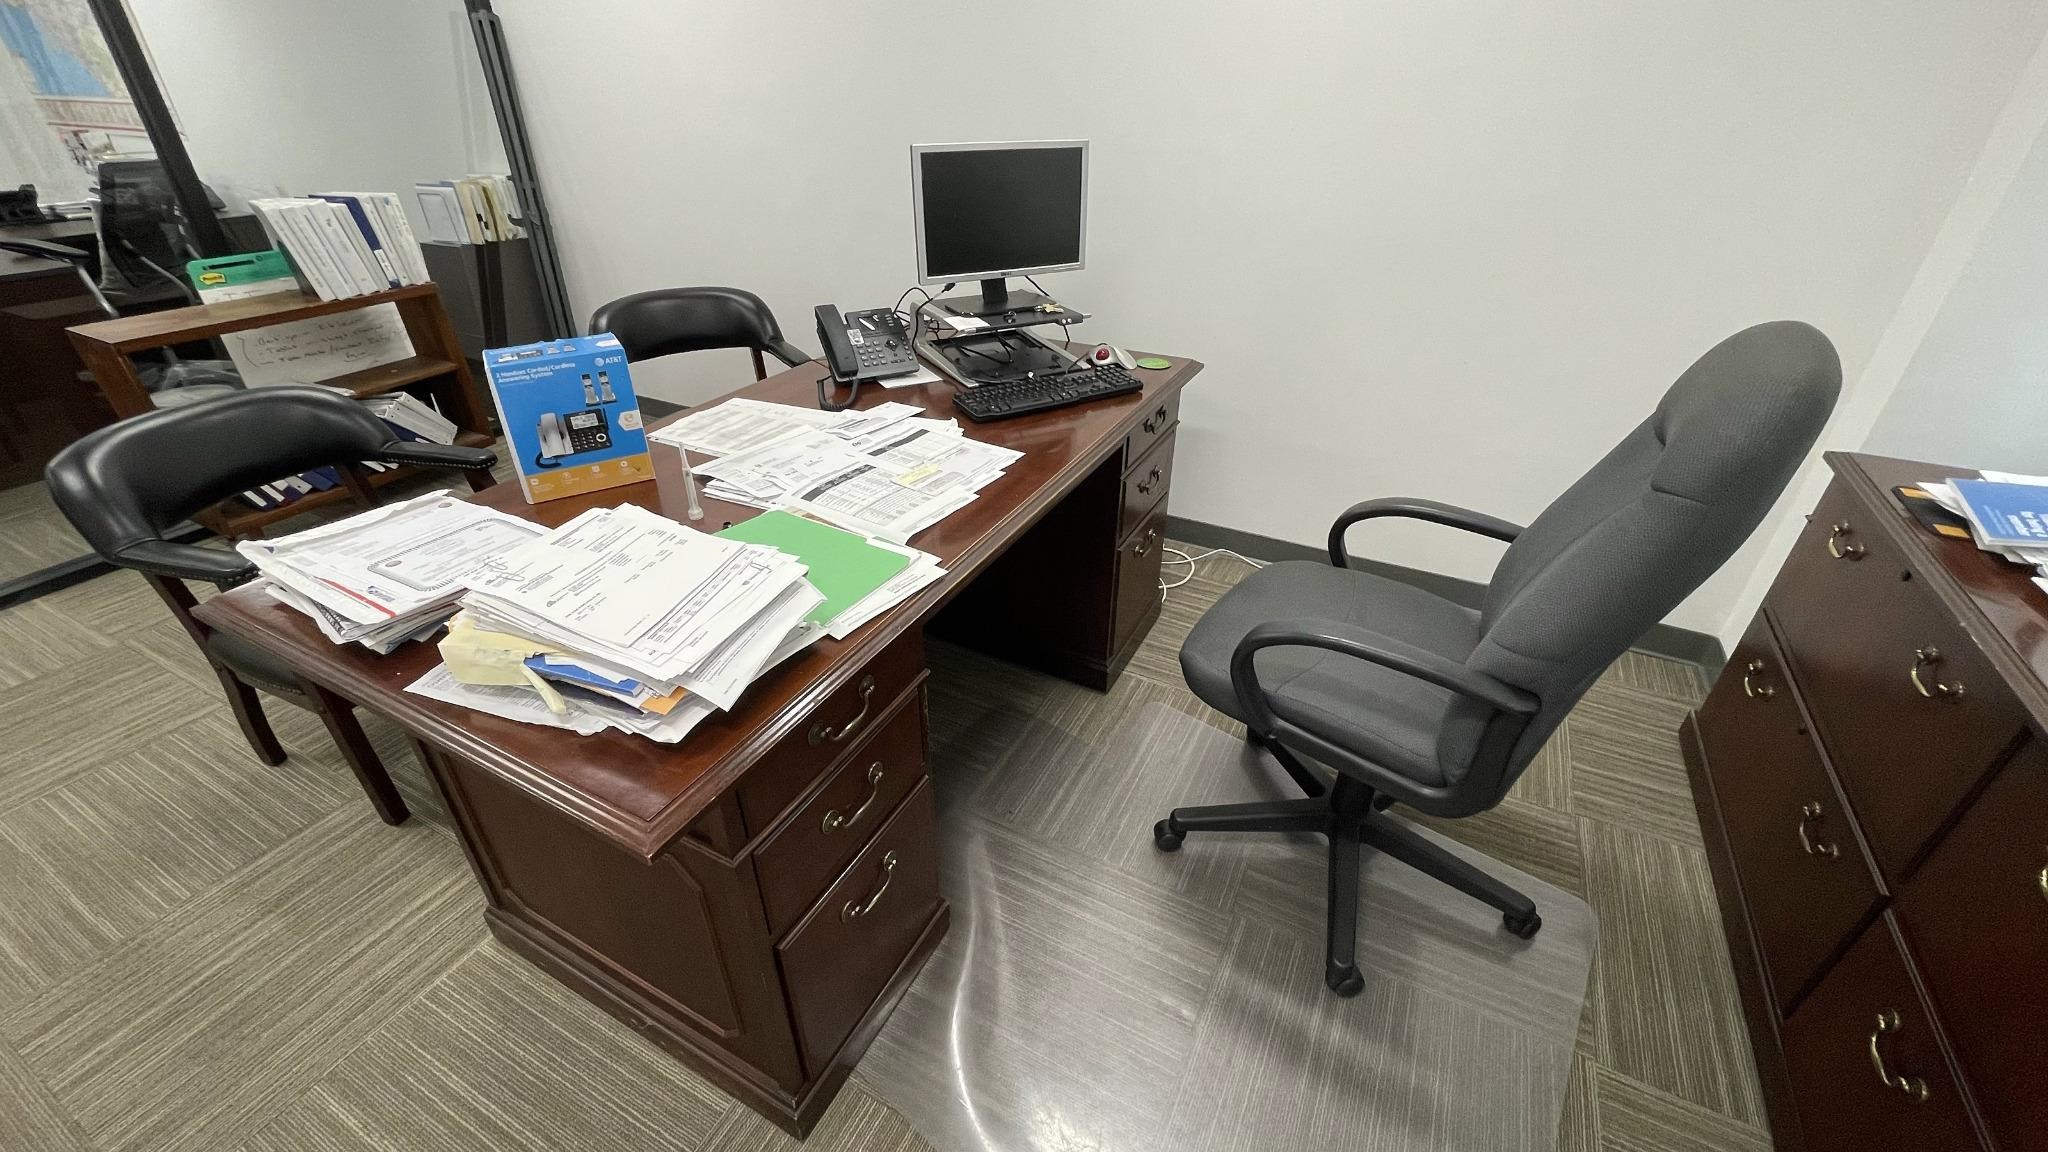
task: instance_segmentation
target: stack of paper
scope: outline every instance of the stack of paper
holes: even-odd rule
[[[665,742],[677,741],[712,711],[730,708],[757,676],[824,633],[809,617],[825,599],[806,579],[803,562],[774,548],[711,536],[633,505],[589,510],[549,533],[493,559],[467,577],[463,610],[480,628],[524,639],[544,654],[537,673],[575,688],[576,714]],[[431,676],[411,689],[447,700],[455,693]],[[492,712],[488,700],[452,700]]]
[[[356,642],[383,654],[406,640],[432,634],[453,612],[467,576],[491,557],[513,550],[545,531],[525,521],[439,492],[391,504],[280,539],[243,541],[236,548],[266,576],[269,594],[313,618],[326,636],[337,643]]]
[[[651,434],[652,439],[717,458],[694,468],[711,481],[704,490],[712,497],[763,508],[789,507],[867,535],[901,543],[969,503],[1022,453],[966,437],[954,421],[923,418],[913,406],[890,401],[867,410],[836,413],[736,398],[688,415]]]
[[[2033,582],[2048,592],[2048,477],[1986,470],[1978,480],[1929,481],[1916,485],[1944,508],[1967,521],[1978,547],[2037,570]]]

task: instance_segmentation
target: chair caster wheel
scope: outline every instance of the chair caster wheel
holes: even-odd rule
[[[1511,913],[1503,914],[1503,925],[1510,933],[1524,940],[1534,939],[1542,925],[1541,915],[1532,910],[1526,917],[1519,917]]]
[[[1332,992],[1341,997],[1347,998],[1354,997],[1362,991],[1365,981],[1356,965],[1330,966],[1326,969],[1325,982]]]
[[[1171,827],[1167,819],[1156,822],[1153,830],[1156,849],[1165,852],[1174,852],[1180,848],[1184,839],[1184,833]]]

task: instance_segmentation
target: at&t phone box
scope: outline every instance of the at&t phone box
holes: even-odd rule
[[[654,473],[623,349],[610,333],[484,351],[483,359],[490,388],[526,501],[535,503],[651,479]]]

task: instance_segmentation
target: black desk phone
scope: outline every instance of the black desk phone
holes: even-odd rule
[[[860,382],[912,373],[920,368],[909,329],[899,314],[887,307],[841,314],[834,305],[818,305],[815,310],[817,334],[824,348],[831,383],[854,385],[854,394]],[[821,378],[818,383],[820,409],[831,411],[843,410],[854,402],[851,394],[843,404],[830,400],[825,379]]]

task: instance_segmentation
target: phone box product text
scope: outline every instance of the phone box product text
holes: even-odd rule
[[[623,349],[610,333],[484,351],[486,374],[526,501],[534,503],[652,479],[654,472]]]

